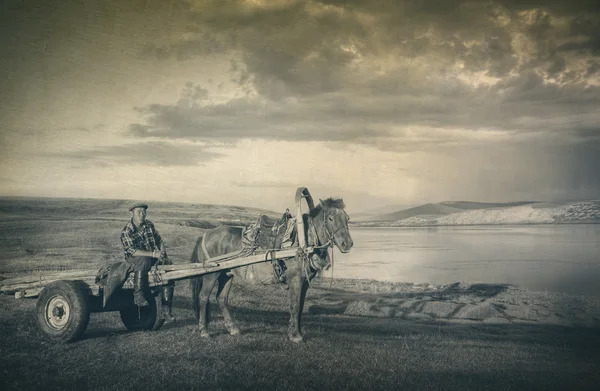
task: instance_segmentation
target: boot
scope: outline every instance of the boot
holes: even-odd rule
[[[174,292],[174,286],[170,284],[163,288],[162,311],[162,317],[167,323],[176,321],[176,318],[172,315],[171,311]]]
[[[138,271],[134,271],[134,303],[139,306],[148,306],[149,304],[145,297],[145,293],[148,287],[148,276],[146,272]]]

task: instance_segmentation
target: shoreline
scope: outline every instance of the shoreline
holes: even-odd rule
[[[524,325],[573,328],[600,329],[600,298],[592,296],[578,296],[561,293],[532,291],[507,284],[478,283],[460,282],[440,285],[386,282],[371,280],[337,278],[332,281],[328,279],[313,280],[308,290],[304,311],[304,320],[314,316],[348,317],[357,319],[402,322],[472,325],[511,325],[516,327]],[[276,284],[242,283],[236,280],[232,287],[230,301],[235,310],[249,311],[247,297],[270,297],[266,302],[252,302],[253,310],[285,312],[289,304],[287,292]],[[176,287],[176,296],[183,292]]]
[[[513,223],[485,223],[475,224],[477,223],[469,224],[426,224],[420,225],[416,224],[412,225],[408,224],[404,225],[394,225],[379,223],[368,223],[356,222],[348,224],[352,227],[361,228],[426,228],[449,227],[485,227],[508,226],[548,226],[571,225],[589,225],[600,224],[600,220],[582,220],[580,221],[550,222]]]
[[[315,288],[315,293],[327,295],[327,300],[322,300],[309,304],[308,312],[326,313],[383,318],[417,319],[448,322],[498,324],[510,323],[541,324],[576,327],[600,327],[600,297],[570,294],[558,292],[545,292],[533,291],[510,284],[499,284],[461,281],[450,284],[433,285],[425,283],[387,282],[375,280],[349,279],[339,278],[330,282],[328,278],[312,284],[309,293]]]

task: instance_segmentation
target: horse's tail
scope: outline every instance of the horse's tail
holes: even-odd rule
[[[199,301],[199,297],[202,286],[202,277],[191,278],[191,283],[193,302],[193,309],[196,315],[196,318],[199,319],[199,314],[200,308]],[[198,256],[198,252],[200,248],[201,242],[204,238],[204,236],[200,236],[197,240],[193,251],[191,257],[191,263],[200,263],[200,260]]]
[[[193,251],[191,255],[191,263],[199,263],[198,253],[198,249],[200,246],[203,239],[204,235],[201,235],[197,240]]]

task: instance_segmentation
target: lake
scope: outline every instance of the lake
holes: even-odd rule
[[[372,228],[350,227],[355,246],[349,254],[342,254],[335,249],[333,278],[364,278],[384,281],[445,284],[459,281],[514,284],[532,290],[562,292],[571,294],[600,296],[600,225],[596,224],[564,225],[479,226],[463,226],[420,228]],[[331,277],[331,270],[323,275],[327,278]]]

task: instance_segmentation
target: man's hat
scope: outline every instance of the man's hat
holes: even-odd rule
[[[147,209],[148,207],[149,206],[145,203],[140,202],[136,202],[136,203],[131,204],[129,208],[129,211],[131,211],[136,208],[142,208]]]

